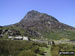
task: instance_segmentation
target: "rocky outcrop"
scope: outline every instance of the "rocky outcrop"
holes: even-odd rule
[[[19,31],[15,30],[3,29],[1,30],[0,31],[0,37],[2,37],[6,34],[9,36],[16,36],[21,35]]]

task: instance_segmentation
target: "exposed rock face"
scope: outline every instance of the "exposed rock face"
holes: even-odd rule
[[[14,36],[21,35],[19,31],[15,30],[3,29],[4,30],[0,30],[0,37],[1,37],[5,34],[7,34],[9,36]]]
[[[46,25],[52,25],[57,24],[58,20],[57,20],[53,17],[46,14],[40,13],[36,11],[31,10],[33,11],[28,12],[26,16],[20,21],[20,25],[21,24],[28,27],[33,26],[38,26],[43,25],[41,26]]]
[[[24,28],[37,27],[35,28],[41,29],[45,28],[50,29],[64,29],[75,30],[75,28],[72,27],[68,25],[61,23],[55,18],[51,16],[44,13],[41,13],[33,10],[29,12],[28,12],[26,16],[17,24],[15,25],[22,26]]]

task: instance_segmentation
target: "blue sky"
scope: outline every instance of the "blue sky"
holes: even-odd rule
[[[13,24],[18,22],[25,16],[27,12],[32,10],[36,10],[43,13],[46,13],[53,16],[59,20],[61,22],[72,26],[75,27],[75,0],[0,0],[0,24],[1,26],[6,25]]]

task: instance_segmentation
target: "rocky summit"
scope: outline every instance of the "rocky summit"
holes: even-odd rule
[[[43,27],[50,29],[61,29],[65,30],[63,29],[68,30],[75,30],[75,28],[72,27],[68,25],[64,24],[60,22],[54,17],[47,14],[38,12],[39,11],[31,10],[33,11],[29,11],[25,17],[24,15],[24,18],[17,24],[15,24],[26,28],[29,27],[27,28],[31,27],[35,27],[41,29],[45,28]]]
[[[31,37],[37,37],[41,38],[42,37],[43,38],[56,39],[66,38],[71,39],[72,36],[72,39],[75,39],[74,37],[75,37],[74,33],[75,35],[75,28],[71,26],[64,24],[60,22],[54,17],[45,13],[41,13],[37,11],[33,10],[31,11],[29,11],[24,17],[21,21],[15,24],[7,26],[4,26],[2,29],[4,28],[5,30],[7,28],[11,30],[12,28],[18,30],[16,31],[20,31],[20,34],[23,35]]]

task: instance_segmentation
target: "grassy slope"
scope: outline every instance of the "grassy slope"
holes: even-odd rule
[[[75,48],[73,49],[73,47],[75,47],[75,45],[73,45],[72,44],[70,45],[70,44],[60,44],[60,45],[54,45],[51,47],[51,53],[52,53],[52,56],[73,56],[73,55],[60,55],[58,54],[59,53],[59,49],[60,51],[74,51],[75,52]],[[74,55],[75,56],[75,55]]]
[[[59,40],[63,38],[70,39],[71,40],[75,40],[75,31],[66,30],[62,30],[58,29],[60,30],[57,29],[53,30],[55,29],[51,30],[51,31],[45,28],[41,30],[36,28],[33,28],[31,29],[39,33],[40,32],[43,37],[46,38],[50,39]],[[20,31],[21,35],[27,34],[25,35],[30,36],[31,36],[27,31],[27,30],[20,28],[22,27],[11,26],[13,27],[8,27],[0,28],[1,29],[14,29]],[[39,32],[39,30],[40,30],[40,31]],[[47,31],[49,32],[46,32]]]
[[[59,40],[63,38],[70,39],[71,40],[75,40],[75,31],[63,30],[57,30],[54,32],[47,32],[45,33],[44,31],[43,35],[44,37],[50,39]]]

